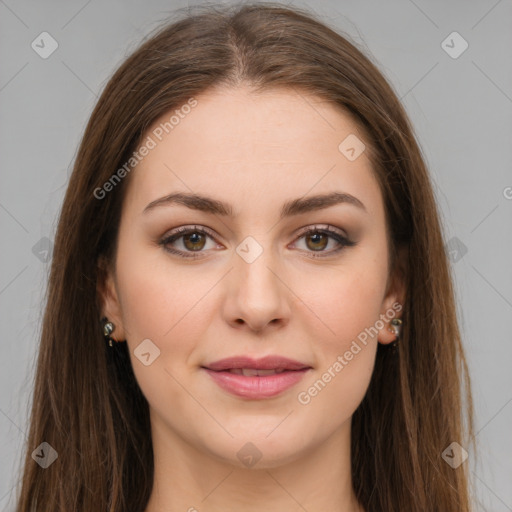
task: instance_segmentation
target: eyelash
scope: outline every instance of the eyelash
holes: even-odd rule
[[[204,234],[214,239],[213,233],[206,229],[197,227],[198,226],[190,227],[185,226],[176,229],[173,233],[163,238],[159,243],[167,251],[185,258],[189,258],[196,259],[201,257],[200,253],[205,251],[197,251],[197,254],[189,250],[188,253],[178,250],[169,248],[168,245],[188,234],[197,233]],[[297,239],[298,240],[310,234],[319,233],[326,234],[337,241],[342,246],[337,249],[326,252],[327,251],[316,251],[319,253],[323,253],[327,255],[331,255],[339,252],[346,247],[355,246],[357,243],[350,240],[331,228],[327,227],[319,228],[321,227],[314,226],[314,227],[306,230],[301,233]],[[317,258],[328,257],[324,255],[316,254],[313,250],[310,257]]]

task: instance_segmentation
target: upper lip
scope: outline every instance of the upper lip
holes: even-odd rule
[[[271,355],[259,359],[255,359],[245,356],[236,356],[222,359],[203,366],[205,368],[216,371],[220,371],[232,369],[251,369],[270,370],[274,369],[293,370],[299,370],[311,368],[310,366],[301,362],[280,356],[275,356]]]

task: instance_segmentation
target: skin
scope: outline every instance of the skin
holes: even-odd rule
[[[336,376],[305,406],[296,397],[319,379],[365,328],[369,328],[397,302],[403,304],[403,282],[388,275],[388,245],[383,198],[365,152],[351,162],[337,148],[350,133],[364,139],[351,117],[316,97],[283,90],[255,94],[247,85],[235,89],[216,89],[197,97],[198,105],[133,169],[123,206],[115,265],[102,292],[105,315],[116,325],[112,338],[127,341],[135,376],[150,406],[156,484],[145,512],[202,511],[362,511],[353,494],[350,470],[350,422],[369,385],[378,342],[388,344],[396,339],[387,322]],[[280,395],[271,399],[251,400],[234,396],[218,387],[200,365],[242,353],[256,358],[275,353],[313,366],[303,380]],[[147,204],[174,191],[205,194],[232,205],[236,215],[232,218],[189,209],[182,205],[166,205],[142,213]],[[279,220],[281,205],[291,199],[334,191],[350,193],[362,202],[367,210],[345,203]],[[181,226],[210,228],[216,236],[186,242],[182,236],[170,246],[191,255],[197,246],[201,252],[196,260],[168,253],[159,241]],[[316,226],[336,228],[358,244],[332,252],[340,246],[334,238],[300,236],[299,229]],[[144,366],[132,351],[148,337],[161,352],[151,365]],[[235,250],[248,235],[261,245],[262,255],[249,264]],[[263,456],[252,468],[242,464],[236,453],[251,441]],[[147,133],[169,118],[169,112],[154,123]],[[311,257],[323,251],[324,257]]]

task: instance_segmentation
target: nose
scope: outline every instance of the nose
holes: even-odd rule
[[[224,314],[227,321],[231,326],[237,329],[247,329],[261,334],[268,329],[276,329],[284,327],[289,321],[290,313],[290,300],[293,295],[287,285],[281,267],[272,255],[270,250],[265,250],[255,261],[249,263],[237,255],[234,256],[234,268],[229,274],[228,290],[225,303]]]

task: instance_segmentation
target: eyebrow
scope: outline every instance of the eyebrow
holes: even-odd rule
[[[313,211],[327,208],[339,204],[349,204],[358,207],[367,213],[365,206],[360,200],[351,194],[339,192],[330,193],[294,199],[286,202],[281,209],[280,219]],[[166,206],[174,204],[179,204],[191,209],[205,212],[216,215],[234,217],[234,211],[232,205],[220,201],[213,198],[192,193],[180,193],[170,194],[155,200],[148,204],[143,211],[144,214],[160,206]]]

